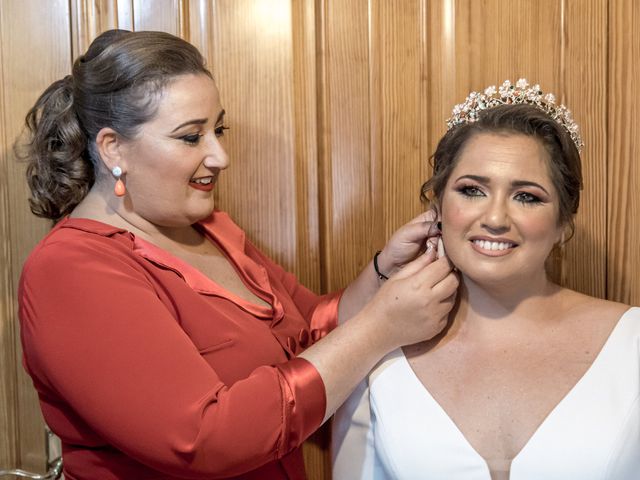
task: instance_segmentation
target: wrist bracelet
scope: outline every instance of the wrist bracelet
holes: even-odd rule
[[[378,264],[378,257],[381,253],[381,251],[377,251],[374,256],[373,259],[374,269],[377,275],[380,280],[388,280],[388,276],[387,276],[380,272]]]

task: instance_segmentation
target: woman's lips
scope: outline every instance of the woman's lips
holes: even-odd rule
[[[215,179],[212,175],[208,177],[203,177],[192,179],[189,183],[190,186],[195,189],[208,192],[214,188],[215,184]]]
[[[513,251],[517,244],[504,240],[497,241],[493,240],[475,239],[471,241],[472,247],[478,252],[484,255],[489,256],[496,257],[508,255]]]

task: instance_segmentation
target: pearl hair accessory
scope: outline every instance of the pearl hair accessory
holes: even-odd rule
[[[530,86],[526,79],[519,79],[514,86],[508,79],[498,88],[491,86],[485,89],[483,93],[472,91],[464,102],[455,106],[451,117],[447,121],[448,130],[465,123],[471,123],[478,120],[480,112],[500,105],[519,104],[527,104],[532,105],[548,115],[559,124],[566,129],[580,153],[584,145],[581,138],[578,126],[573,119],[570,110],[563,105],[556,103],[555,97],[552,93],[543,94],[538,84]]]
[[[124,196],[126,192],[126,188],[123,182],[120,177],[123,173],[121,167],[115,165],[112,169],[112,174],[117,180],[114,187],[114,194],[119,197]]]

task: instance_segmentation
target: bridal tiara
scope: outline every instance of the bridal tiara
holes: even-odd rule
[[[450,117],[447,121],[448,130],[465,123],[472,123],[479,119],[480,112],[500,105],[521,104],[527,104],[532,105],[547,114],[568,132],[579,152],[584,145],[581,138],[578,126],[573,119],[570,110],[563,105],[556,103],[555,97],[552,93],[543,94],[538,84],[530,86],[526,79],[520,79],[514,84],[507,80],[498,88],[491,86],[487,87],[483,93],[472,91],[464,102],[455,106]]]

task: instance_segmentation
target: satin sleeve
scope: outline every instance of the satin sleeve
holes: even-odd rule
[[[125,249],[105,248],[105,244],[82,240],[76,245],[60,247],[50,243],[34,252],[23,270],[19,291],[19,301],[24,362],[40,395],[45,419],[68,445],[80,440],[82,444],[111,445],[145,465],[181,478],[208,479],[242,474],[283,456],[297,447],[321,424],[325,409],[325,392],[321,377],[312,365],[302,358],[256,368],[247,376],[227,386],[201,355],[174,317],[160,300],[146,272]],[[322,301],[307,301],[319,308]],[[297,292],[300,299],[308,294]]]

